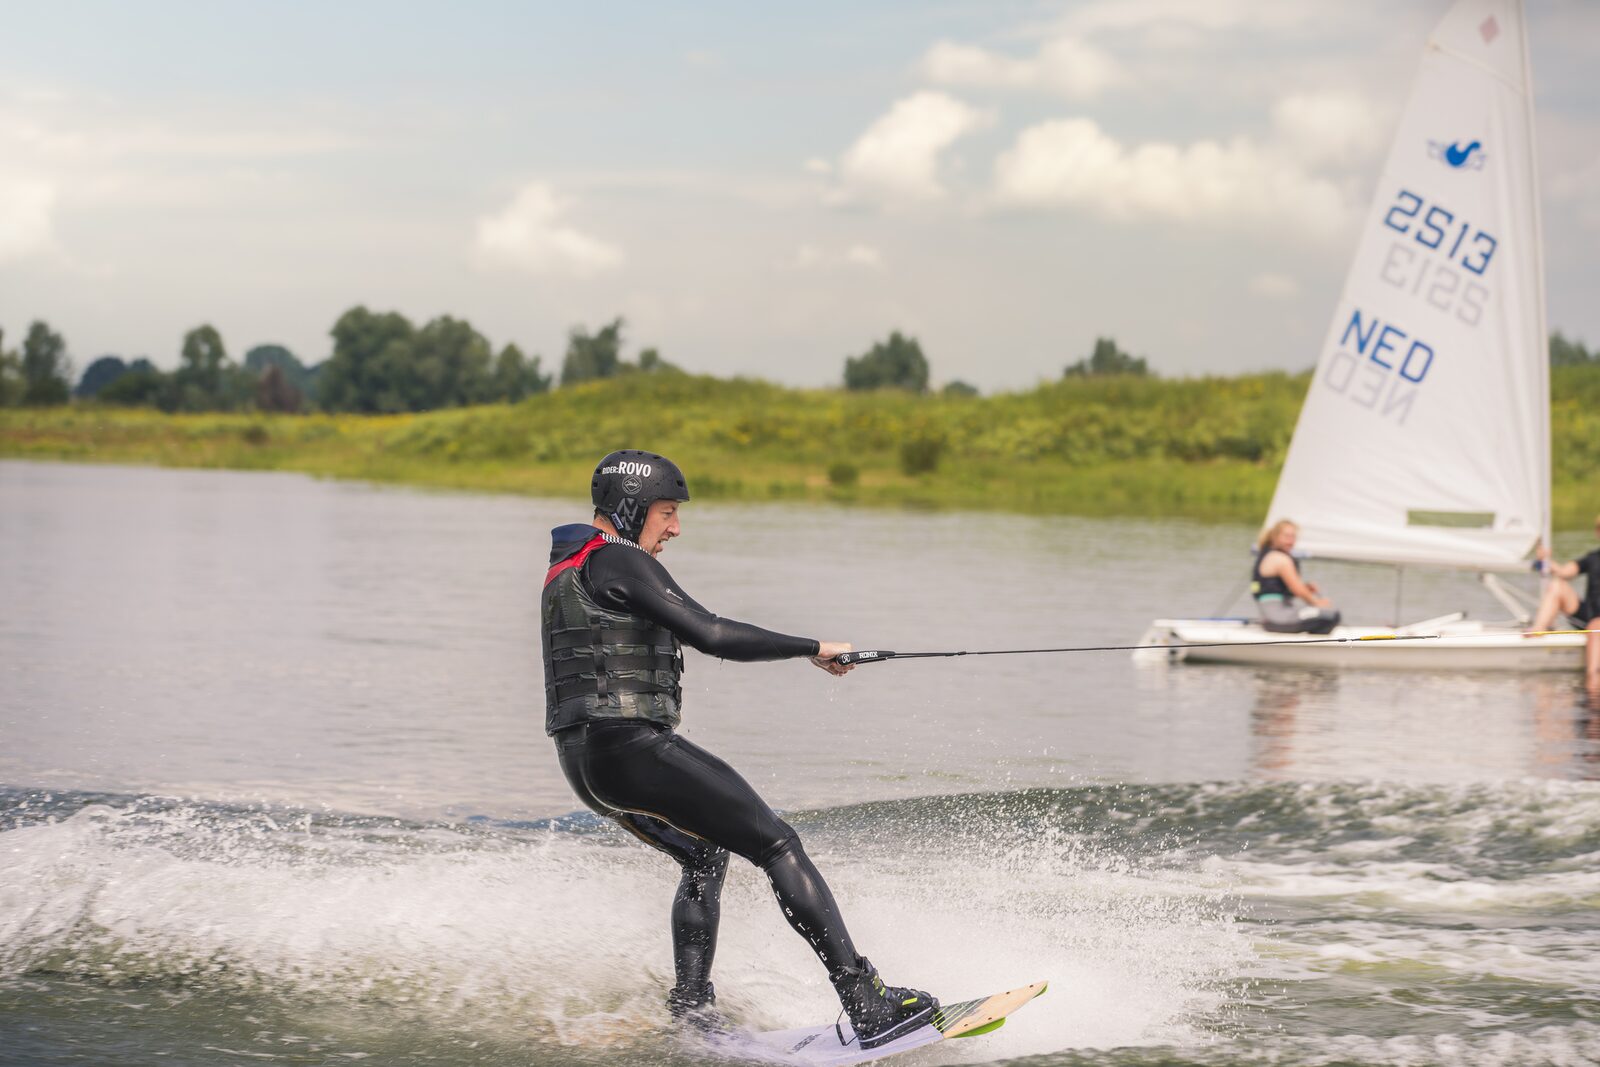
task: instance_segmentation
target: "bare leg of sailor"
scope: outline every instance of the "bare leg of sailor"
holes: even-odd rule
[[[1579,600],[1573,587],[1564,579],[1554,576],[1549,581],[1531,626],[1531,631],[1545,631],[1550,629],[1558,616],[1578,611]]]

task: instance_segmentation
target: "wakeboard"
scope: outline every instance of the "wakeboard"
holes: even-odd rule
[[[725,1031],[707,1038],[716,1051],[730,1058],[813,1067],[843,1067],[860,1064],[949,1039],[975,1036],[999,1029],[1007,1017],[1046,991],[1048,982],[1041,981],[1023,987],[973,1000],[942,1005],[935,1013],[931,1023],[876,1048],[862,1049],[847,1019],[825,1025],[766,1032]]]

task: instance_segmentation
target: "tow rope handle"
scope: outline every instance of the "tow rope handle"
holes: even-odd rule
[[[849,666],[861,663],[867,663],[881,661],[896,657],[897,653],[893,651],[883,650],[874,650],[870,651],[853,651],[842,653],[834,658],[834,662],[842,666]]]

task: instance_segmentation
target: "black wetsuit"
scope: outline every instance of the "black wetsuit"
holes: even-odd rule
[[[678,996],[691,1003],[705,995],[716,944],[721,889],[730,851],[765,870],[787,920],[812,946],[832,976],[858,958],[830,890],[793,831],[726,762],[675,733],[676,693],[669,721],[654,721],[599,705],[585,722],[557,726],[552,732],[563,772],[582,802],[680,863],[682,874],[671,913]],[[557,528],[549,584],[563,567],[573,569],[586,599],[614,614],[632,616],[662,628],[701,652],[742,662],[816,656],[818,641],[786,635],[716,616],[685,594],[660,563],[631,543],[594,543],[600,532],[586,525]],[[551,655],[548,612],[546,618],[547,678]],[[551,722],[559,724],[551,695]]]
[[[1580,628],[1586,628],[1591,621],[1600,616],[1600,549],[1596,549],[1577,560],[1578,571],[1587,577],[1587,586],[1585,595],[1580,601],[1577,611],[1569,616]]]

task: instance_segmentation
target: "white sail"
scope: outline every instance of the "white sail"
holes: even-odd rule
[[[1268,516],[1300,524],[1300,546],[1311,554],[1342,559],[1500,569],[1522,567],[1537,538],[1547,537],[1550,492],[1548,356],[1525,25],[1520,0],[1458,0],[1435,30],[1427,46],[1310,387]]]

